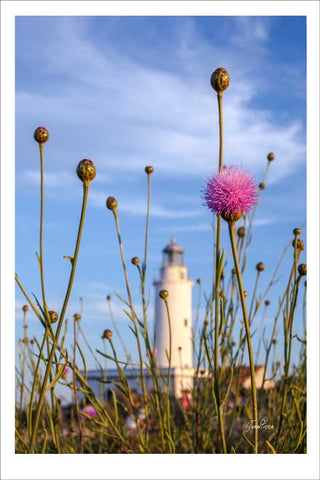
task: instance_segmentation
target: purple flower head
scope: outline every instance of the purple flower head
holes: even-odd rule
[[[257,186],[252,178],[249,174],[234,166],[224,167],[222,171],[209,179],[205,188],[203,197],[206,205],[215,215],[220,215],[227,221],[237,221],[243,213],[249,213],[251,207],[257,203],[258,191]]]
[[[94,407],[90,405],[86,406],[81,410],[92,418],[96,417],[97,415],[97,413]]]

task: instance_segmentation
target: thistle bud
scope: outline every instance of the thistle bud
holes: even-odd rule
[[[117,201],[114,197],[110,196],[107,199],[106,204],[107,208],[112,211],[114,211],[116,210],[118,206],[118,202]]]
[[[49,135],[48,131],[45,127],[41,126],[37,128],[34,133],[34,138],[39,144],[43,144],[44,143],[49,139]]]
[[[96,175],[96,168],[92,160],[88,159],[84,159],[79,162],[79,163],[77,167],[76,172],[80,180],[85,183],[88,183],[94,179]]]
[[[239,238],[243,238],[245,236],[246,232],[246,231],[245,227],[242,226],[237,229],[237,234]]]
[[[246,298],[248,296],[248,292],[246,291],[244,291],[244,297]]]
[[[81,315],[79,313],[75,313],[73,317],[76,322],[77,320],[77,322],[81,320]]]
[[[267,157],[267,158],[269,162],[273,161],[275,157],[274,153],[270,152]]]
[[[231,344],[233,348],[234,347],[236,346],[236,342],[234,341],[233,340]]]
[[[112,295],[107,295],[106,297],[107,301],[110,301],[112,297],[110,296]]]
[[[48,311],[49,317],[51,323],[55,323],[58,319],[58,314],[54,311]]]
[[[179,345],[178,350],[181,351],[182,349],[181,345],[180,347]]]
[[[196,281],[198,285],[201,285],[202,281],[201,278],[198,278]]]
[[[149,175],[150,175],[154,172],[154,168],[151,166],[146,166],[145,168],[145,172]]]
[[[131,263],[134,265],[139,266],[140,261],[138,257],[134,257],[131,259]]]
[[[307,268],[306,264],[300,264],[298,267],[298,272],[300,276],[305,276],[307,273]]]
[[[159,295],[159,297],[163,299],[164,300],[168,298],[169,294],[169,292],[167,290],[163,289],[164,290],[160,290]]]
[[[293,234],[296,236],[299,236],[302,232],[301,228],[296,228],[293,230]]]
[[[209,324],[208,320],[205,320],[204,323],[204,327],[206,328]]]
[[[264,190],[266,188],[265,183],[261,182],[259,185],[259,189],[262,190]]]
[[[274,338],[273,340],[272,338],[272,343],[273,345],[277,345],[278,342],[276,338]]]
[[[231,273],[233,275],[237,274],[236,273],[236,269],[234,268],[232,268]]]
[[[225,296],[224,292],[222,289],[219,293],[220,298],[224,298]]]
[[[264,304],[265,302],[265,306],[269,306],[270,305],[270,301],[269,300],[265,300]]]
[[[24,305],[22,308],[23,312],[26,313],[29,309],[28,305]]]
[[[265,266],[263,262],[259,262],[256,266],[257,271],[260,272],[264,271],[265,270]]]
[[[103,338],[110,340],[111,340],[112,336],[113,335],[111,330],[107,329],[105,330],[104,330],[103,334]]]
[[[26,337],[24,338],[22,339],[24,340],[22,340],[25,345],[29,344],[28,343],[28,338]]]
[[[228,73],[226,69],[225,69],[221,67],[219,68],[218,68],[212,73],[210,82],[213,89],[217,92],[222,92],[228,88],[230,82],[230,78]]]
[[[292,241],[292,245],[294,248],[296,244],[296,249],[302,251],[304,250],[304,244],[303,240],[299,239],[295,240]]]

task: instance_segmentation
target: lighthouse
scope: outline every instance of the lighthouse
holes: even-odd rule
[[[155,325],[156,351],[157,365],[163,369],[168,368],[169,364],[168,358],[170,351],[170,341],[168,315],[164,300],[159,297],[160,290],[167,290],[169,294],[167,301],[170,316],[171,330],[171,365],[173,376],[175,395],[179,397],[184,390],[190,390],[193,377],[193,352],[192,329],[192,292],[193,282],[188,277],[188,271],[184,261],[184,252],[181,246],[177,244],[175,238],[172,238],[170,243],[163,249],[163,256],[159,279],[154,281],[155,291]]]

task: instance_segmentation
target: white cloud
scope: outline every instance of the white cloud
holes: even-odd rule
[[[159,173],[202,176],[215,169],[218,155],[218,122],[215,96],[208,85],[208,79],[200,78],[197,72],[200,54],[203,69],[208,68],[206,56],[210,53],[215,59],[215,49],[197,39],[198,59],[190,52],[188,75],[174,71],[165,71],[133,61],[113,45],[106,44],[104,50],[99,50],[86,36],[85,31],[77,29],[74,23],[63,22],[59,24],[54,43],[47,44],[48,54],[45,68],[48,74],[61,76],[69,81],[55,95],[17,91],[17,106],[18,118],[32,117],[37,110],[37,115],[46,117],[49,111],[51,123],[69,131],[77,140],[79,145],[91,146],[93,155],[102,170],[131,171],[141,166],[152,163]],[[305,150],[302,125],[295,119],[286,124],[280,124],[270,111],[258,109],[253,104],[257,91],[252,79],[243,72],[233,77],[224,101],[225,163],[241,163],[261,176],[266,164],[266,156],[269,151],[274,151],[277,159],[272,174],[274,182],[294,172],[305,160]],[[266,40],[267,34],[264,22],[244,19],[240,30],[257,39]],[[173,53],[179,62],[186,54],[186,40],[173,47]],[[162,211],[155,209],[154,214],[162,217]]]

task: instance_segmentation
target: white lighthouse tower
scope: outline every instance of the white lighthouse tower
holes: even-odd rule
[[[184,252],[181,246],[177,244],[176,240],[172,238],[171,243],[166,246],[163,251],[163,259],[160,271],[160,278],[154,281],[155,291],[155,319],[156,353],[157,363],[160,368],[164,369],[169,367],[168,357],[170,349],[168,317],[165,302],[159,296],[159,292],[164,289],[169,292],[168,300],[168,305],[170,316],[172,344],[171,345],[171,361],[173,384],[174,391],[176,396],[180,397],[183,392],[191,389],[193,376],[193,352],[192,329],[192,291],[193,283],[188,277],[188,270],[184,263]]]

